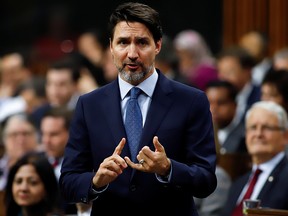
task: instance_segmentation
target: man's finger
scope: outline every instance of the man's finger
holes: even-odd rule
[[[117,154],[120,155],[123,149],[126,142],[126,139],[124,138],[122,138],[120,142],[115,149],[113,154]]]
[[[154,136],[153,141],[154,146],[156,150],[156,151],[161,152],[165,151],[164,150],[164,148],[159,141],[157,136]]]

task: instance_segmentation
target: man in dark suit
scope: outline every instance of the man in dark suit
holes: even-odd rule
[[[240,121],[236,118],[237,102],[236,103],[237,90],[233,84],[228,81],[224,80],[215,80],[208,83],[205,91],[207,96],[210,103],[210,108],[212,115],[213,122],[216,129],[217,134],[216,134],[219,145],[219,152],[222,156],[222,154],[237,153],[247,153],[245,142],[245,129],[244,122]]]
[[[121,213],[127,215],[165,215],[198,216],[192,197],[206,197],[214,191],[217,182],[215,174],[216,156],[212,121],[208,100],[204,92],[167,78],[154,66],[155,57],[160,51],[161,47],[162,29],[160,24],[159,15],[155,10],[144,4],[127,2],[121,5],[113,12],[110,18],[111,29],[110,48],[114,62],[119,72],[118,79],[79,98],[70,130],[70,136],[65,150],[64,159],[61,170],[60,185],[63,194],[69,202],[93,202],[91,215],[115,215]],[[136,154],[132,155],[132,139],[128,136],[133,128],[128,129],[128,120],[130,116],[138,106],[132,112],[126,112],[130,106],[130,88],[132,96],[136,85],[142,92],[136,101],[140,105],[142,118],[141,125],[141,131],[136,133],[141,135]],[[134,124],[139,119],[135,117]]]
[[[238,214],[235,213],[235,207],[238,205],[242,206],[242,201],[247,189],[252,176],[257,168],[261,170],[260,174],[249,198],[261,200],[261,207],[265,208],[288,209],[288,198],[287,200],[288,188],[287,180],[288,176],[288,162],[284,150],[287,143],[288,127],[287,113],[281,106],[273,102],[264,101],[254,103],[246,115],[246,141],[247,149],[251,157],[253,165],[251,171],[238,179],[232,184],[222,216],[235,216],[242,215],[242,212]]]

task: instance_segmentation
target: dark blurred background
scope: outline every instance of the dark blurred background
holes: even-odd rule
[[[109,15],[118,4],[126,1],[116,0],[107,0],[93,1],[83,0],[79,1],[73,0],[63,0],[59,1],[47,0],[2,0],[0,10],[0,55],[11,49],[28,48],[40,40],[44,38],[62,37],[63,40],[67,39],[76,38],[78,34],[87,29],[93,27],[106,29]],[[181,30],[189,28],[196,30],[201,33],[206,40],[213,53],[218,52],[222,45],[222,0],[181,1],[153,0],[148,0],[144,1],[138,1],[148,4],[159,11],[165,33],[173,38]]]

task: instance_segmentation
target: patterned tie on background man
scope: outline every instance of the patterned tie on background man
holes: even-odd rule
[[[126,132],[129,146],[131,154],[131,160],[136,163],[136,157],[138,153],[138,148],[141,136],[142,130],[142,117],[141,110],[138,103],[138,96],[141,94],[142,90],[136,87],[133,87],[130,91],[130,98],[128,101],[126,112],[125,125]]]

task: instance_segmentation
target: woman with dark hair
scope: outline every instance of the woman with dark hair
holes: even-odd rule
[[[33,216],[64,215],[59,211],[60,200],[60,196],[58,184],[52,167],[47,159],[43,154],[35,152],[30,152],[17,161],[17,162],[11,169],[9,173],[5,196],[6,212],[7,216]]]

